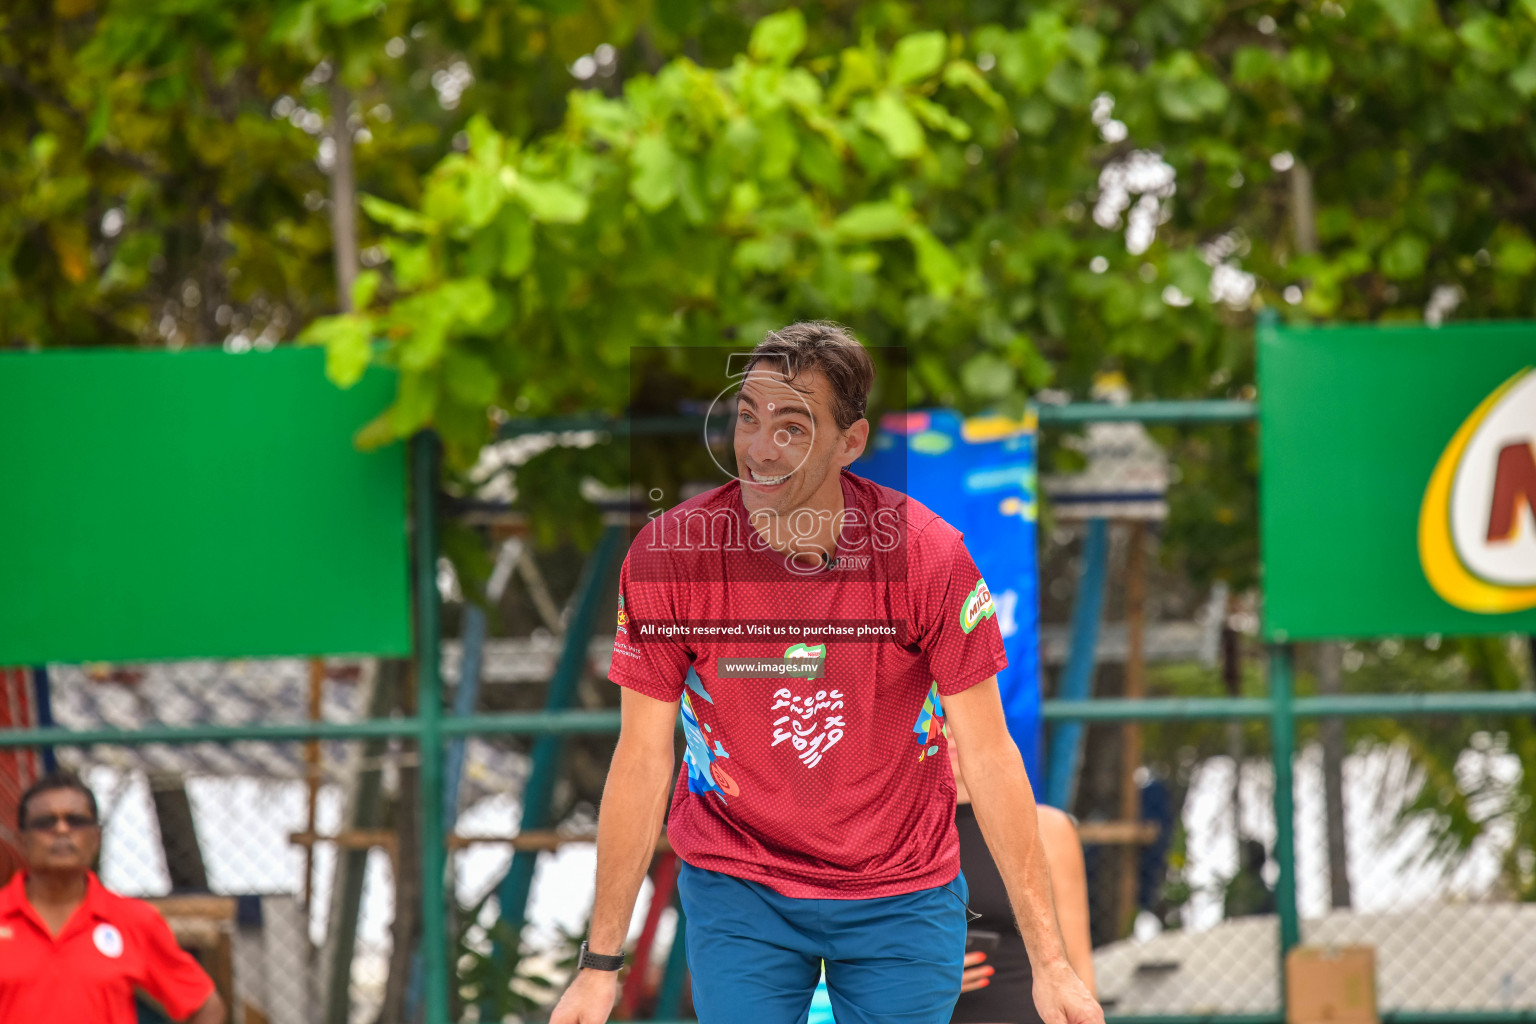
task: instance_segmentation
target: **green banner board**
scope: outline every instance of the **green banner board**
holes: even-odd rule
[[[1266,635],[1275,640],[1536,631],[1536,323],[1410,327],[1260,328],[1259,337],[1262,532]]]
[[[0,665],[185,658],[340,654],[406,654],[411,647],[404,446],[363,453],[352,444],[355,431],[390,403],[393,377],[379,370],[345,392],[327,382],[320,350],[282,348],[236,355],[210,349],[180,352],[83,350],[0,354]]]

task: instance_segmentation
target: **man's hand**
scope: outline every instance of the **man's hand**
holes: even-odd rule
[[[1034,973],[1033,994],[1037,1009],[1044,1024],[1104,1024],[1104,1011],[1066,961],[1060,961],[1048,969]]]
[[[995,968],[988,966],[982,966],[986,958],[986,953],[980,950],[964,954],[961,993],[971,992],[989,986],[991,977],[995,972]]]
[[[579,971],[556,1006],[550,1019],[550,1024],[605,1024],[617,1000],[618,994],[618,983],[617,972],[603,971],[588,968]]]

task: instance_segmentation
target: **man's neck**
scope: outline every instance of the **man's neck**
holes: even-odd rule
[[[34,872],[28,871],[25,887],[27,899],[34,907],[45,906],[52,908],[72,907],[83,901],[88,889],[87,875],[83,872]]]
[[[842,514],[846,508],[841,480],[841,470],[833,473],[804,504],[784,515],[770,510],[762,510],[750,516],[753,524],[766,543],[781,554],[792,555],[799,553],[822,554],[826,560],[835,555],[839,538]],[[811,535],[799,535],[794,532],[795,516],[807,512],[814,516],[818,527]]]

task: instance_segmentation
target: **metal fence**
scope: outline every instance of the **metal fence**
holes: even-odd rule
[[[593,617],[619,548],[608,533],[570,605],[564,641],[549,646],[551,684],[538,688],[533,707],[474,713],[442,679],[464,652],[441,650],[434,447],[424,438],[414,447],[418,648],[413,664],[335,659],[122,667],[51,666],[54,726],[0,732],[0,751],[45,750],[84,773],[103,801],[105,883],[130,895],[173,898],[162,908],[227,989],[236,1021],[361,1022],[540,1019],[562,977],[588,908],[521,909],[536,878],[590,872],[590,807],[555,794],[563,756],[582,749],[596,762],[618,727],[618,711],[582,699],[578,683],[593,670]],[[1280,1022],[1283,1014],[1283,953],[1301,942],[1375,946],[1382,1011],[1389,1022],[1502,1022],[1536,1018],[1536,979],[1525,955],[1536,935],[1530,844],[1533,691],[1314,694],[1316,671],[1288,645],[1277,645],[1236,696],[1222,694],[1210,667],[1176,679],[1153,671],[1145,698],[1049,699],[1043,708],[1048,730],[1084,725],[1090,757],[1109,756],[1137,723],[1141,831],[1126,837],[1085,816],[1099,988],[1112,1021]],[[657,911],[658,939],[640,1012],[674,1017],[688,1010],[678,959],[663,948],[685,926],[674,910]],[[1124,419],[1227,422],[1252,416],[1249,405],[1119,408],[1107,413]],[[1343,647],[1344,672],[1363,671],[1345,690],[1372,685],[1366,647]],[[1048,425],[1105,416],[1067,409],[1041,416]],[[1345,779],[1341,810],[1327,794],[1329,777]]]
[[[1520,950],[1528,949],[1536,913],[1519,881],[1529,877],[1529,800],[1523,795],[1529,754],[1519,751],[1536,699],[1531,692],[1293,696],[1293,651],[1277,647],[1269,654],[1270,695],[1260,698],[1097,700],[1092,707],[1048,702],[1046,715],[1055,721],[1140,722],[1159,736],[1147,746],[1145,806],[1155,816],[1174,792],[1179,814],[1168,820],[1170,857],[1155,865],[1144,860],[1130,937],[1113,939],[1096,949],[1099,990],[1111,1019],[1282,1019],[1283,953],[1297,945],[1368,945],[1376,950],[1379,1009],[1387,1021],[1515,1020],[1536,1015],[1536,976]],[[1339,720],[1348,737],[1342,768],[1344,819],[1330,822],[1323,724]],[[1094,885],[1095,868],[1110,878],[1118,866],[1090,847],[1090,883],[1096,919],[1127,920],[1111,885]],[[1191,757],[1199,726],[1238,726],[1243,754]],[[1222,740],[1219,730],[1205,729],[1208,750]]]

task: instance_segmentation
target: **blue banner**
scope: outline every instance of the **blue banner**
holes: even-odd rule
[[[928,410],[885,418],[876,432],[870,454],[850,468],[869,479],[905,492],[965,534],[965,543],[986,580],[993,597],[1010,664],[998,678],[1007,723],[1040,797],[1041,673],[1039,634],[1039,575],[1037,555],[1037,437],[1033,412],[1025,422],[994,416],[963,418],[952,410]]]

